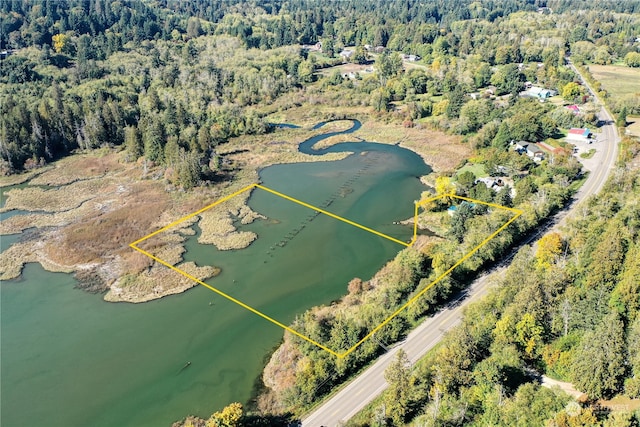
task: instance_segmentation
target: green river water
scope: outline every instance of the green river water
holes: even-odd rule
[[[46,272],[38,265],[27,265],[20,280],[3,282],[0,287],[0,368],[1,368],[0,423],[3,426],[167,426],[189,414],[205,416],[233,401],[248,403],[267,357],[282,338],[282,329],[201,286],[178,295],[138,305],[102,302],[101,296],[74,289],[74,279],[70,275]],[[250,207],[268,217],[268,220],[259,220],[241,229],[252,230],[260,237],[250,247],[238,251],[218,251],[210,246],[199,245],[194,237],[187,242],[186,259],[223,268],[221,274],[207,282],[287,325],[299,314],[314,305],[326,304],[346,293],[347,281],[356,276],[367,279],[403,247],[399,245],[260,190],[255,190],[249,201]],[[342,161],[269,166],[261,172],[261,181],[266,186],[403,240],[409,240],[411,229],[392,223],[412,216],[413,202],[424,188],[417,177],[430,171],[416,154],[395,146],[358,142],[339,145],[317,152],[310,148],[320,137],[301,144],[301,151],[319,153],[325,151],[349,151],[355,153]],[[2,236],[2,248],[7,248],[18,236]]]

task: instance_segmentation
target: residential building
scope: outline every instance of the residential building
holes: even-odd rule
[[[409,54],[403,54],[402,57],[402,59],[410,62],[415,62],[421,60],[421,58],[419,55]]]
[[[536,86],[532,86],[523,93],[527,96],[535,98],[542,100],[545,100],[553,96],[557,95],[557,91],[543,88]]]
[[[355,51],[345,49],[339,54],[343,59],[348,60],[353,56],[354,52]]]
[[[526,152],[527,146],[532,143],[525,141],[518,141],[516,142],[511,142],[515,145],[515,149],[518,153],[522,154],[522,153]]]
[[[592,134],[590,130],[585,128],[571,128],[568,132],[566,139],[567,141],[576,142],[591,143]]]
[[[526,146],[526,154],[535,161],[540,161],[544,160],[544,152],[540,147],[535,144],[532,143]]]

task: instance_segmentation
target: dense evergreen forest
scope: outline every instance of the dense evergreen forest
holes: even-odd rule
[[[341,62],[336,53],[345,46],[381,45],[391,52],[418,53],[432,70],[401,75],[394,55],[380,59],[380,80],[358,85],[353,105],[367,103],[379,110],[391,110],[393,101],[410,100],[410,119],[439,114],[438,108],[446,111],[448,118],[459,118],[466,92],[494,83],[502,92],[517,92],[524,80],[538,81],[549,87],[562,87],[574,77],[561,67],[563,56],[573,44],[580,43],[586,60],[606,64],[634,49],[629,42],[640,31],[632,13],[640,7],[636,2],[615,2],[600,11],[598,2],[519,2],[513,1],[461,2],[325,2],[305,1],[283,2],[180,2],[40,1],[28,2],[1,0],[0,9],[0,93],[0,151],[3,174],[36,167],[78,149],[125,145],[132,161],[144,154],[145,160],[170,167],[174,181],[186,188],[216,176],[220,163],[215,147],[232,136],[268,132],[271,126],[263,120],[265,108],[286,93],[298,93],[317,78],[316,69]],[[469,105],[464,113],[471,111],[471,119],[441,125],[461,134],[475,133],[488,121],[482,105]],[[540,5],[562,12],[579,3],[582,13],[565,15],[561,22],[551,16],[521,15],[514,20],[517,11],[535,11]],[[496,72],[491,67],[538,61],[548,65],[543,70],[502,67]],[[325,56],[309,55],[299,44],[323,42]],[[433,105],[435,98],[415,102],[415,94],[444,95],[450,104]],[[638,102],[630,101],[626,112],[639,110]],[[598,47],[594,50],[587,49],[588,43]],[[532,38],[532,27],[540,35]]]

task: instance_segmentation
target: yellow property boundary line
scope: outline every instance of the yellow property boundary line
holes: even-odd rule
[[[414,233],[411,241],[407,243],[347,219],[256,183],[245,187],[195,212],[185,216],[137,240],[129,245],[133,249],[188,278],[257,315],[277,325],[296,336],[309,342],[339,358],[344,358],[377,332],[408,307],[420,298],[426,292],[481,248],[514,221],[523,211],[477,200],[450,194],[442,195],[419,201],[415,203],[414,225]],[[411,247],[417,239],[417,221],[419,208],[431,202],[441,198],[455,198],[492,207],[512,211],[515,215],[503,225],[417,294],[396,310],[379,325],[371,331],[363,338],[349,349],[341,353],[335,351],[252,307],[159,258],[137,246],[142,242],[176,225],[202,213],[234,197],[254,188],[258,188],[323,214],[397,243],[406,247]]]

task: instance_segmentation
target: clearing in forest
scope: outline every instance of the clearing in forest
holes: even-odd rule
[[[600,65],[590,64],[588,67],[596,80],[602,83],[602,85],[613,97],[622,97],[628,95],[632,95],[636,93],[640,93],[640,69],[625,66],[609,65]]]
[[[419,299],[431,288],[448,275],[456,268],[479,250],[524,212],[520,210],[464,197],[448,194],[441,195],[415,202],[414,224],[413,237],[408,243],[388,235],[304,202],[266,187],[259,184],[252,184],[199,210],[184,217],[130,244],[130,247],[163,265],[198,283],[219,295],[237,304],[255,314],[279,326],[285,330],[325,350],[338,358],[343,358],[352,352],[402,312]],[[462,257],[452,266],[423,289],[403,304],[359,341],[345,351],[338,351],[318,342],[236,298],[186,272],[155,255],[137,246],[146,240],[195,217],[220,204],[244,193],[255,189],[265,191],[284,199],[302,206],[323,215],[330,217],[394,242],[404,247],[410,247],[416,242],[418,235],[418,215],[420,209],[442,198],[452,200],[457,199],[465,203],[486,205],[491,208],[509,211],[513,214],[510,219]]]

